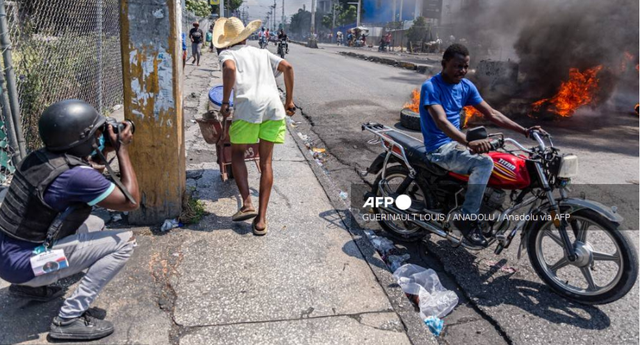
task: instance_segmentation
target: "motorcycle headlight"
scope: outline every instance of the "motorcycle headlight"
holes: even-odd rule
[[[578,157],[575,155],[569,154],[571,155],[566,155],[562,157],[559,170],[557,176],[560,178],[570,178],[578,176]]]

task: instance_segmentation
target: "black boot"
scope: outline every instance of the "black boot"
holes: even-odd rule
[[[12,284],[9,288],[9,291],[12,296],[22,298],[43,302],[47,302],[62,296],[65,292],[64,289],[58,286],[52,286],[32,287]]]
[[[456,228],[461,231],[466,241],[472,245],[478,247],[486,248],[488,246],[488,242],[484,236],[483,237],[482,231],[479,225],[476,221],[462,220],[454,220],[453,223]]]
[[[111,322],[98,319],[85,312],[83,315],[77,318],[69,319],[65,319],[58,317],[54,318],[50,327],[51,329],[49,335],[52,339],[65,340],[78,340],[87,341],[99,339],[106,337],[114,332],[114,327]]]

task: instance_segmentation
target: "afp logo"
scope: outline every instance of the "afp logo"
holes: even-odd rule
[[[408,195],[402,194],[395,198],[391,197],[371,197],[367,198],[366,203],[365,201],[364,207],[376,207],[374,208],[382,207],[386,208],[390,206],[395,204],[397,208],[404,211],[410,208],[412,204],[412,200]]]

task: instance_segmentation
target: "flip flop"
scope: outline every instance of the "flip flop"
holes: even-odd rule
[[[246,211],[239,210],[237,213],[232,216],[232,221],[236,222],[245,221],[254,218],[258,215],[257,211],[253,210],[244,210]]]
[[[263,236],[267,234],[268,230],[268,225],[269,224],[265,223],[265,228],[263,229],[257,229],[255,221],[252,223],[253,234],[257,236]]]

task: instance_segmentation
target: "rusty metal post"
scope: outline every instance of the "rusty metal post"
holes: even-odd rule
[[[180,33],[182,12],[179,0],[120,0],[121,45],[123,73],[125,118],[135,122],[136,130],[130,152],[132,162],[138,178],[142,198],[140,209],[129,214],[129,222],[135,224],[157,224],[168,218],[174,218],[180,215],[186,182],[185,161],[184,126],[183,122],[181,41]]]

